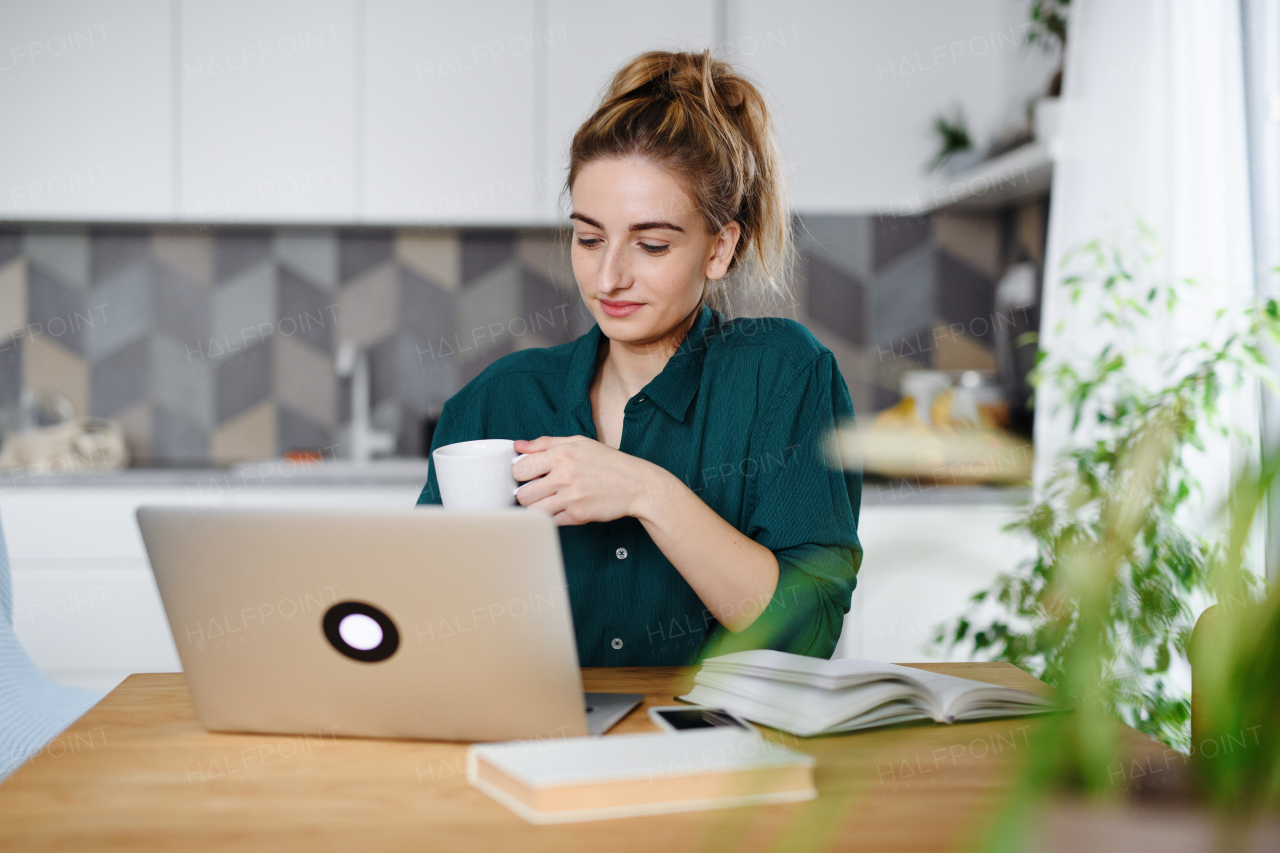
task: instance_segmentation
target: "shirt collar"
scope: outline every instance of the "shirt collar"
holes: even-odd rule
[[[564,399],[566,403],[560,411],[562,435],[581,434],[596,437],[589,393],[594,372],[602,333],[597,323],[586,333],[576,340],[567,372]]]
[[[709,307],[703,306],[684,340],[668,361],[661,373],[646,385],[642,392],[674,419],[683,423],[693,399],[701,383],[702,371],[707,348],[707,341],[718,318]]]
[[[722,318],[708,307],[703,305],[684,340],[659,374],[642,389],[641,395],[649,398],[675,420],[683,422],[700,384],[708,339],[716,333],[715,328]],[[564,414],[576,418],[579,428],[593,428],[589,394],[590,384],[594,375],[598,350],[603,334],[598,324],[579,339],[569,366],[566,390],[568,399],[573,401]]]

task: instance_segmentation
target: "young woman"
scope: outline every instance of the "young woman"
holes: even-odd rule
[[[762,95],[728,65],[704,54],[649,52],[618,71],[600,106],[573,137],[566,189],[572,202],[572,266],[582,299],[599,325],[570,344],[515,352],[495,362],[446,403],[436,429],[432,448],[474,438],[517,438],[516,451],[529,454],[514,465],[521,505],[552,514],[559,531],[582,666],[676,665],[743,648],[769,648],[829,658],[838,640],[862,555],[857,533],[862,477],[828,456],[825,439],[832,428],[854,415],[848,391],[831,354],[801,324],[777,318],[727,320],[722,310],[743,300],[784,292],[792,244],[781,162]],[[418,504],[441,503],[433,468]]]

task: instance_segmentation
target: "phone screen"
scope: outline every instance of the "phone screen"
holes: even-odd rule
[[[657,713],[674,728],[680,730],[719,727],[729,727],[741,729],[746,729],[743,725],[723,711],[718,709],[693,708],[687,709],[658,711]]]

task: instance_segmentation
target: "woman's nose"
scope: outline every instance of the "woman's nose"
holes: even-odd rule
[[[631,282],[629,267],[624,250],[626,246],[611,246],[606,248],[598,279],[598,288],[601,293],[606,294],[629,287]]]

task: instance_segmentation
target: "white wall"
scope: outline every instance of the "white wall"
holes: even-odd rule
[[[753,75],[764,87],[779,124],[792,184],[793,206],[802,213],[851,213],[922,208],[938,178],[930,178],[923,169],[937,147],[929,128],[935,115],[962,107],[976,145],[985,146],[1000,127],[1017,116],[1028,98],[1042,94],[1057,61],[1025,45],[1026,3],[1015,0],[793,0],[729,0],[727,58]]]

